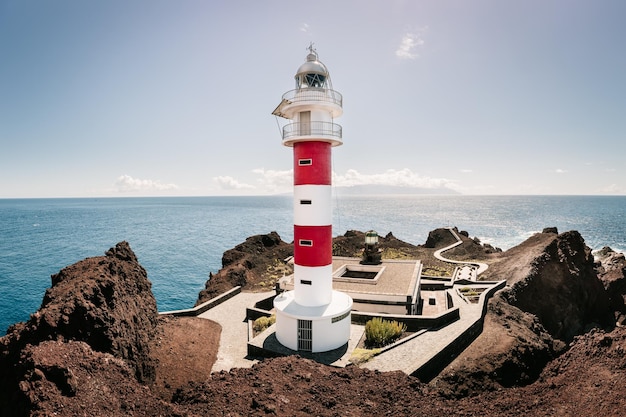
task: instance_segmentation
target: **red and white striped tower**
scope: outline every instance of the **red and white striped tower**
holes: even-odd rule
[[[280,294],[274,301],[277,313],[276,338],[284,345],[294,350],[317,352],[328,351],[342,346],[348,341],[350,334],[350,313],[353,301],[348,295],[332,290],[332,212],[331,187],[332,177],[331,148],[342,144],[342,127],[333,121],[342,114],[342,95],[333,90],[328,71],[311,45],[305,63],[301,65],[295,76],[296,88],[284,94],[281,102],[272,114],[291,120],[283,129],[283,145],[293,148],[294,166],[294,290]]]

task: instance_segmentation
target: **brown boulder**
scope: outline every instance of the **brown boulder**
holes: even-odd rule
[[[242,243],[224,253],[222,259],[222,269],[216,274],[211,273],[205,285],[205,289],[200,292],[196,304],[196,306],[236,286],[241,286],[244,290],[255,291],[264,291],[271,290],[279,278],[292,273],[292,267],[284,261],[293,254],[293,245],[283,241],[275,231],[268,234],[251,236]]]
[[[552,233],[541,235],[547,237],[541,245],[543,249],[541,254],[532,261],[528,268],[528,274],[523,277],[506,278],[510,287],[504,293],[509,303],[525,311],[536,315],[551,335],[568,343],[577,335],[581,334],[591,325],[609,326],[613,325],[612,314],[609,308],[607,295],[601,282],[598,278],[590,248],[586,246],[581,235],[576,230],[556,235]]]
[[[146,386],[139,383],[134,377],[135,371],[124,361],[110,354],[94,351],[87,343],[79,342],[44,341],[36,346],[29,345],[23,350],[20,364],[19,387],[22,400],[5,409],[2,415],[31,416],[114,416],[133,415],[152,416],[161,415],[174,416],[183,414],[178,412],[176,406],[162,401],[155,397]]]
[[[93,350],[111,354],[126,361],[139,381],[149,382],[154,379],[154,363],[149,354],[149,341],[156,328],[158,315],[155,301],[147,274],[126,242],[121,242],[106,252],[106,256],[88,258],[63,269],[52,277],[52,287],[47,290],[39,310],[25,323],[19,323],[10,327],[6,336],[0,339],[0,367],[3,371],[0,380],[0,409],[16,400],[18,390],[19,367],[22,362],[21,353],[28,345],[36,346],[46,341],[81,341],[89,345]]]
[[[424,245],[427,248],[438,248],[445,247],[451,245],[457,241],[447,228],[440,228],[430,231],[426,241]],[[458,232],[456,228],[454,230]]]
[[[486,390],[528,384],[535,380],[549,361],[559,355],[574,338],[596,325],[611,327],[612,319],[605,291],[595,272],[591,252],[578,232],[568,232],[558,235],[551,230],[546,233],[538,233],[519,245],[494,257],[489,269],[480,277],[485,280],[506,279],[508,285],[489,301],[482,334],[432,382],[447,395],[454,396],[470,394]]]
[[[623,253],[616,252],[608,247],[604,247],[595,254],[597,261],[596,268],[598,276],[607,292],[610,308],[614,311],[616,322],[622,325],[626,324],[626,258]]]

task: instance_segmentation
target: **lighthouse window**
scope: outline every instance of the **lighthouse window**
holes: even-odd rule
[[[307,200],[309,199],[303,200],[305,199],[301,200],[300,199],[300,204],[303,205],[310,205],[312,204],[312,200]]]
[[[305,75],[305,80],[306,84],[310,87],[316,87],[318,88],[323,87],[325,80],[326,77],[324,75],[312,73],[309,73]]]
[[[300,280],[300,283],[306,285],[312,285],[312,281],[308,280]]]
[[[301,166],[308,166],[312,165],[312,159],[299,159],[298,161],[298,165]]]
[[[331,319],[331,323],[335,323],[340,321],[346,318],[350,315],[350,311],[347,312],[339,316],[334,317]]]
[[[313,242],[312,240],[308,240],[300,239],[299,241],[299,245],[302,246],[312,247],[313,246]]]

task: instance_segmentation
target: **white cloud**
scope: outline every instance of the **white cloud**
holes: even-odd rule
[[[293,170],[266,170],[261,168],[253,170],[253,172],[261,177],[257,181],[262,189],[269,193],[282,193],[290,191],[293,186]]]
[[[307,23],[303,23],[301,27],[300,26],[300,31],[303,32],[309,32],[309,25]]]
[[[176,184],[164,184],[157,180],[143,179],[134,178],[128,175],[122,175],[115,181],[115,186],[118,192],[134,192],[157,191],[175,190],[179,188]]]
[[[453,189],[457,188],[456,184],[452,181],[444,178],[434,178],[426,176],[421,176],[406,168],[401,170],[390,169],[381,174],[362,174],[353,169],[348,170],[345,175],[334,174],[334,185],[339,186],[372,185],[379,185],[396,186],[418,188],[429,188],[434,189],[443,187]]]
[[[473,170],[471,169],[460,169],[460,172],[463,173],[473,173]]]
[[[236,179],[230,176],[219,176],[213,178],[213,181],[217,183],[220,189],[225,190],[234,190],[253,189],[254,186],[244,183],[240,182]]]
[[[600,189],[599,191],[604,194],[620,194],[618,195],[626,194],[626,189],[614,183]]]
[[[415,50],[419,47],[423,46],[425,42],[422,38],[420,33],[410,32],[405,33],[398,47],[395,52],[396,56],[402,59],[414,59],[420,57]]]
[[[343,176],[333,172],[333,186],[346,187],[360,185],[382,185],[412,188],[422,188],[431,189],[446,188],[459,191],[459,187],[453,180],[421,176],[406,168],[400,170],[390,169],[382,173],[374,174],[362,174],[353,169],[348,170]],[[259,168],[252,171],[257,177],[255,186],[243,183],[231,176],[222,176],[214,178],[222,190],[256,190],[260,194],[274,194],[291,192],[293,188],[293,170],[267,170],[263,168]]]
[[[558,174],[563,174],[568,172],[569,171],[562,169],[558,168],[553,171]]]

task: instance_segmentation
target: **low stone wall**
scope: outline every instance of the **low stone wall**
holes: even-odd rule
[[[177,310],[158,313],[161,315],[184,316],[197,316],[222,303],[233,297],[241,292],[241,286],[237,286],[230,290],[199,305],[191,309]]]
[[[451,343],[435,355],[426,363],[410,374],[417,377],[423,382],[427,383],[435,377],[481,334],[488,305],[489,298],[499,290],[506,286],[506,281],[500,281],[481,294],[479,303],[482,303],[481,316],[462,333]]]
[[[253,306],[256,308],[264,310],[270,310],[274,307],[273,305],[273,301],[277,294],[273,294],[273,295],[265,299],[259,301]]]
[[[269,317],[272,315],[271,311],[260,308],[252,307],[247,307],[246,310],[246,320],[251,321],[253,321],[261,317]]]
[[[375,317],[380,317],[389,320],[394,320],[398,322],[403,323],[407,326],[407,331],[415,332],[422,329],[442,327],[459,319],[460,315],[459,308],[455,307],[437,316],[428,317],[411,315],[396,315],[375,313],[359,312],[352,311],[351,316],[351,320],[353,324],[365,325],[367,321],[368,321]]]

